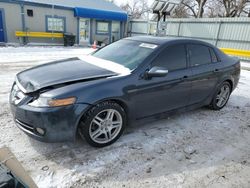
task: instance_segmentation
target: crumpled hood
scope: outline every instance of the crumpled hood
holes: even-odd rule
[[[17,74],[16,81],[20,89],[25,93],[29,93],[51,86],[78,81],[84,81],[109,77],[114,76],[121,74],[121,72],[108,69],[105,68],[103,60],[106,64],[111,62],[91,56],[84,56],[80,58],[72,58],[53,62],[46,64],[41,65],[24,71]],[[99,61],[103,66],[98,66],[98,61]]]

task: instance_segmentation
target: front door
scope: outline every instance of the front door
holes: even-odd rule
[[[139,119],[149,116],[162,113],[168,111],[174,110],[178,108],[185,107],[188,103],[191,93],[191,82],[188,77],[192,75],[192,71],[187,67],[186,54],[186,50],[184,44],[177,45],[168,47],[161,53],[158,56],[151,65],[151,67],[162,67],[168,70],[170,72],[164,77],[155,77],[149,80],[145,79],[139,79],[136,84],[137,88],[134,89],[135,93],[131,93],[131,98],[133,101],[135,112],[132,113]]]
[[[90,42],[90,19],[88,19],[80,18],[79,23],[79,43],[84,45],[85,44],[89,44]]]
[[[4,38],[4,34],[3,21],[3,13],[0,9],[0,42],[5,42]]]

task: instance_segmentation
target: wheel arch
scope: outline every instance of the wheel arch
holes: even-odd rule
[[[234,81],[235,83],[234,78],[232,75],[225,75],[220,78],[218,83],[217,84],[216,88],[217,88],[222,84],[225,82],[228,82],[230,84],[232,92],[234,88]]]
[[[206,101],[206,103],[211,104],[211,102],[214,96],[215,95],[218,88],[219,87],[225,82],[228,82],[230,84],[231,88],[231,92],[233,91],[234,83],[232,78],[230,77],[225,77],[225,78],[220,80],[217,84],[214,89],[211,93],[211,94]]]
[[[76,140],[77,134],[77,133],[79,125],[86,114],[92,108],[97,105],[104,102],[110,102],[108,101],[114,102],[121,106],[125,112],[125,113],[127,116],[128,117],[128,113],[129,111],[127,103],[123,100],[118,98],[105,98],[107,99],[100,100],[94,103],[95,104],[90,104],[88,108],[83,111],[78,119],[77,123],[76,123],[74,136]],[[128,123],[128,118],[127,119],[126,117],[127,121],[126,123]]]
[[[233,86],[233,81],[231,79],[227,79],[225,80],[221,83],[226,82],[228,82],[230,84],[231,88],[231,92],[232,92],[234,85]]]

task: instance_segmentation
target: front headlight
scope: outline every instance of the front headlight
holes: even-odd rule
[[[39,97],[39,98],[35,100],[28,104],[29,105],[35,107],[54,107],[70,105],[75,103],[76,99],[76,97],[72,97],[61,99],[54,99],[43,97]]]

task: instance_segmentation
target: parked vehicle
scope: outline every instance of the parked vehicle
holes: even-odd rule
[[[90,55],[58,61],[38,66],[18,73],[10,94],[11,109],[17,126],[27,134],[40,141],[53,142],[72,140],[76,137],[77,131],[91,146],[102,147],[111,144],[119,138],[128,123],[153,117],[171,112],[196,108],[209,105],[211,109],[219,110],[225,106],[231,93],[237,86],[240,75],[240,64],[239,60],[226,55],[213,45],[200,41],[185,39],[171,39],[145,36],[143,37],[133,37],[120,40],[101,49]]]

